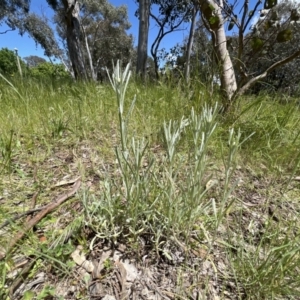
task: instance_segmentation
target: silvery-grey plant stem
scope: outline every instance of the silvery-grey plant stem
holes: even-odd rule
[[[127,125],[129,117],[133,109],[135,102],[135,97],[132,102],[126,118],[124,116],[124,108],[125,96],[129,80],[131,76],[131,72],[129,69],[131,63],[128,63],[124,71],[122,71],[119,60],[116,65],[117,66],[113,66],[113,73],[111,77],[107,69],[108,76],[111,84],[116,94],[117,98],[117,102],[119,111],[118,114],[119,120],[119,124],[121,139],[121,148],[126,159],[127,153]]]
[[[18,70],[21,77],[22,77],[22,71],[19,58],[18,53],[18,49],[16,48],[14,49],[15,51],[17,62]]]

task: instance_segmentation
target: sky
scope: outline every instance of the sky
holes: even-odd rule
[[[5,47],[11,50],[18,49],[18,53],[21,58],[28,56],[33,55],[44,57],[44,52],[42,48],[33,41],[26,33],[21,37],[16,29],[15,31],[10,31],[4,34],[0,34],[0,49]],[[126,5],[128,9],[129,20],[132,26],[127,32],[134,36],[134,42],[136,46],[138,39],[138,20],[134,15],[137,8],[137,5],[134,0],[107,0],[115,6]],[[163,40],[160,47],[168,49],[173,46],[177,43],[181,43],[184,39],[184,37],[188,36],[190,24],[187,23],[180,27],[181,30],[175,33],[166,36]],[[53,14],[52,9],[50,8],[45,0],[31,0],[30,10],[38,14],[44,13],[49,19]],[[149,29],[149,48],[155,38],[157,33],[157,27],[151,21]],[[7,26],[3,25],[0,28],[0,32],[4,32],[5,30],[9,29]]]

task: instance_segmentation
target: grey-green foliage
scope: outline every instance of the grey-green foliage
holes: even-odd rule
[[[128,136],[127,131],[129,118],[131,114],[135,104],[135,98],[132,102],[129,110],[126,117],[125,112],[125,96],[130,77],[131,77],[130,64],[127,65],[123,72],[121,68],[120,61],[117,61],[117,63],[114,67],[112,75],[110,77],[108,69],[107,70],[108,76],[111,84],[116,94],[117,100],[117,104],[119,109],[118,113],[119,117],[119,127],[121,138],[121,149],[123,153],[127,152],[128,142]]]
[[[127,9],[124,5],[117,7],[114,6],[107,1],[86,0],[78,1],[79,5],[78,24],[73,28],[76,28],[76,39],[81,62],[84,66],[86,74],[90,78],[94,78],[97,73],[100,80],[103,75],[103,68],[107,67],[112,68],[112,60],[120,59],[125,62],[129,62],[133,51],[133,37],[126,32],[131,26],[128,20]],[[54,11],[54,17],[53,21],[56,25],[56,31],[63,43],[66,50],[69,54],[74,52],[70,47],[70,27],[65,20],[65,12],[64,1],[48,1],[48,3]],[[73,62],[73,68],[77,63]]]
[[[51,57],[51,56],[58,57],[62,56],[62,51],[59,46],[53,30],[46,20],[37,14],[31,13],[24,19],[23,27],[25,31],[29,33],[29,35],[45,50],[45,55]]]
[[[107,1],[102,1],[91,0],[87,1],[83,1],[83,5],[81,11],[81,21],[86,33],[96,73],[101,68],[105,67],[112,68],[112,61],[121,60],[126,64],[130,61],[133,51],[133,35],[128,35],[126,31],[131,27],[128,17],[127,7],[125,5],[115,6]]]
[[[251,26],[251,32],[245,36],[245,42],[246,40],[243,57],[243,61],[248,67],[247,73],[255,74],[256,75],[261,73],[273,64],[289,56],[299,50],[298,44],[299,34],[298,34],[300,26],[299,22],[300,16],[299,11],[300,7],[298,3],[290,1],[283,1],[279,3],[272,3],[275,5],[266,4],[269,2],[265,0],[265,7],[269,8],[261,10],[259,15],[260,17],[256,23]],[[273,77],[275,79],[274,73],[280,73],[279,69],[275,69],[272,73],[268,74],[269,79]]]
[[[25,62],[26,62],[28,67],[35,67],[42,63],[45,63],[46,61],[47,60],[43,58],[35,55],[29,55],[31,56],[24,57]]]
[[[209,37],[209,33],[206,29],[201,19],[197,22],[194,36],[194,40],[191,53],[190,64],[191,68],[190,72],[192,77],[197,79],[204,83],[211,83],[215,75],[218,74],[218,67],[213,54],[213,43]],[[177,46],[177,54],[175,50],[177,59],[176,62],[177,68],[182,72],[184,72],[186,62],[187,40],[184,40],[182,44]],[[176,50],[175,47],[172,49]]]
[[[4,1],[0,1],[0,23],[1,25],[4,21],[10,28],[15,29],[21,25],[23,17],[24,17],[29,11],[30,0],[8,0]]]
[[[264,41],[264,49],[255,54],[257,59],[253,60],[253,53],[246,58],[253,61],[249,68],[249,72],[254,73],[258,73],[267,68],[277,61],[279,57],[286,57],[299,49],[300,37],[299,31],[300,27],[299,21],[300,17],[299,13],[300,7],[299,3],[288,1],[278,3],[277,7],[273,8],[274,12],[273,14],[269,13],[256,25],[259,28],[265,28],[265,30],[261,30],[259,35],[260,39]],[[272,72],[261,82],[254,86],[253,91],[257,92],[264,89],[276,91],[278,90],[292,94],[299,93],[300,67],[300,58],[298,57],[292,61],[280,67]],[[277,28],[272,27],[273,21],[277,22],[277,26],[281,26],[281,32],[287,32],[286,38],[290,38],[289,41],[278,42],[276,32]],[[277,16],[277,20],[272,19],[274,15]],[[282,38],[284,38],[285,34],[282,34]]]
[[[61,51],[55,38],[54,33],[52,29],[44,18],[34,13],[29,13],[30,5],[31,0],[10,0],[8,1],[0,1],[0,24],[4,22],[12,29],[18,28],[21,34],[24,34],[26,31],[36,42],[36,43],[40,44],[45,51],[45,55],[58,57],[61,55]]]
[[[166,243],[179,243],[183,239],[189,240],[191,234],[201,234],[203,228],[209,223],[218,226],[231,203],[227,203],[232,188],[230,183],[235,166],[235,158],[240,145],[240,134],[235,134],[232,129],[229,134],[229,154],[226,153],[225,174],[227,184],[224,188],[224,194],[219,203],[206,199],[208,190],[203,183],[207,174],[209,162],[208,147],[212,136],[217,126],[218,104],[211,108],[204,106],[202,112],[198,115],[193,109],[187,118],[183,117],[180,121],[170,121],[164,123],[164,135],[166,143],[166,151],[161,158],[155,157],[144,138],[132,138],[128,128],[129,116],[133,110],[134,100],[126,113],[124,104],[126,89],[130,75],[128,65],[123,72],[118,62],[110,79],[117,98],[119,114],[120,138],[120,147],[116,146],[116,168],[113,173],[106,174],[101,185],[101,200],[84,193],[83,201],[86,217],[86,224],[92,228],[96,234],[95,238],[108,239],[114,242],[125,238],[131,241],[131,246],[136,247],[143,236],[154,246],[157,251],[162,251],[166,257],[171,257]],[[189,154],[180,152],[180,140],[188,132],[192,135],[193,146]],[[195,227],[198,221],[202,227],[197,233]],[[211,237],[206,236],[211,241]]]
[[[164,122],[163,129],[164,127],[164,136],[166,144],[167,150],[168,159],[172,162],[174,158],[176,151],[176,145],[179,141],[180,137],[184,130],[189,124],[189,120],[183,117],[182,117],[180,121],[181,122],[170,120],[169,123]]]
[[[221,87],[220,91],[223,99],[224,111],[227,111],[235,99],[243,94],[258,81],[264,78],[278,67],[288,63],[300,55],[300,49],[298,48],[287,54],[282,56],[277,56],[269,67],[263,67],[256,73],[251,72],[251,66],[256,59],[261,55],[268,54],[269,48],[273,47],[275,43],[286,43],[286,45],[291,45],[293,36],[293,32],[287,25],[296,26],[299,18],[297,11],[290,11],[287,19],[280,19],[276,12],[279,2],[273,1],[271,6],[268,0],[262,1],[258,0],[253,2],[243,0],[241,9],[231,3],[231,1],[222,1],[198,0],[199,8],[206,25],[209,29],[211,33],[211,38],[214,42],[214,54],[219,67],[218,71],[220,79]],[[231,37],[236,43],[231,43],[225,35],[228,28],[233,30]],[[259,11],[262,18],[251,28],[251,23]],[[261,9],[263,2],[268,9]],[[231,49],[230,56],[227,54]]]

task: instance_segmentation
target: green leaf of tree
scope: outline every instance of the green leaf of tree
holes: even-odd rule
[[[232,18],[231,20],[228,27],[228,31],[232,30],[235,24],[235,23]]]
[[[277,42],[281,43],[289,41],[293,38],[293,34],[291,30],[292,29],[286,29],[284,30],[283,30],[278,33],[276,38]]]
[[[257,37],[253,37],[252,42],[251,40],[251,45],[253,50],[258,51],[262,48],[264,43],[262,39],[261,41],[261,39]]]
[[[264,7],[264,9],[270,9],[275,6],[277,5],[277,0],[265,0]]]
[[[292,9],[291,12],[291,21],[296,21],[300,20],[300,13],[298,9]]]

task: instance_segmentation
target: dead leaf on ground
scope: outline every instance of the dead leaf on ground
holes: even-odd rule
[[[76,250],[71,254],[71,256],[75,263],[86,270],[87,272],[92,273],[94,269],[94,266],[92,262],[88,261],[85,257],[85,256],[82,252],[82,246],[78,246]]]
[[[70,185],[74,183],[80,179],[81,178],[80,176],[74,179],[68,180],[63,180],[52,186],[51,189],[53,189],[61,186]]]

